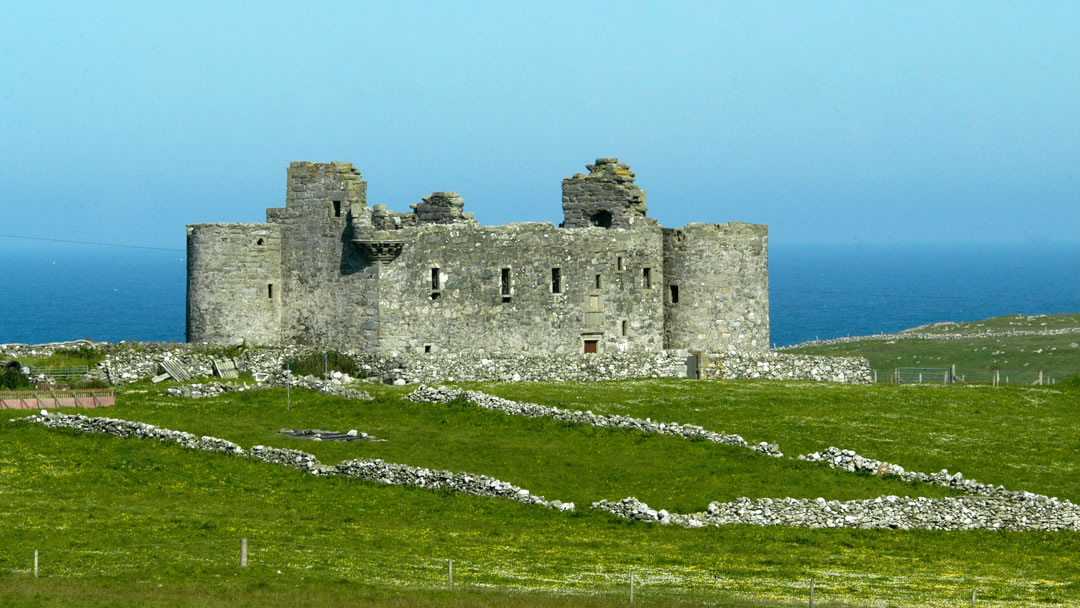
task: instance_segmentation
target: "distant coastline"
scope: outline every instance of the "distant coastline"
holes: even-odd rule
[[[930,246],[860,245],[787,245],[771,243],[770,286],[772,342],[777,346],[895,332],[941,321],[963,322],[1010,314],[1051,314],[1080,312],[1080,286],[1072,278],[1080,267],[1080,245]],[[86,339],[114,342],[129,340],[169,342],[184,340],[186,284],[186,264],[182,253],[87,247],[63,246],[47,248],[4,249],[5,271],[0,274],[0,289],[5,295],[0,311],[0,343],[40,343]]]

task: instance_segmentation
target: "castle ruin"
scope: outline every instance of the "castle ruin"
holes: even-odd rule
[[[310,345],[385,353],[465,352],[499,354],[650,352],[681,349],[706,352],[765,351],[769,343],[767,226],[742,223],[691,223],[682,228],[664,228],[646,214],[645,194],[627,165],[613,158],[600,158],[588,170],[562,181],[564,222],[558,227],[544,221],[484,227],[463,209],[465,201],[455,192],[432,192],[405,214],[366,204],[366,183],[351,163],[292,162],[288,168],[286,207],[267,209],[267,222],[194,224],[187,227],[187,338],[189,342]]]

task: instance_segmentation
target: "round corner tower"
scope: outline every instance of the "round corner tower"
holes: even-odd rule
[[[187,287],[186,338],[188,342],[231,344],[243,341],[258,345],[276,345],[280,344],[282,287],[281,274],[281,230],[277,224],[215,224],[191,224],[187,228]]]

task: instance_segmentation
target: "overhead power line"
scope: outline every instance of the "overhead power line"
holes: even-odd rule
[[[30,240],[53,242],[75,244],[104,246],[124,248],[178,252],[187,252],[182,249],[157,247],[149,246],[101,242],[96,242],[40,237],[6,234],[0,234],[1,237]]]

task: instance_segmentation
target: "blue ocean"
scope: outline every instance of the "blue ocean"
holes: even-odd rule
[[[770,285],[772,340],[775,345],[789,345],[809,340],[895,331],[936,321],[968,321],[1005,314],[1044,314],[1080,312],[1080,245],[925,246],[859,245],[772,245],[770,253]],[[0,249],[0,343],[16,342],[35,343],[86,338],[102,341],[184,341],[186,261],[183,252],[64,245],[50,248]]]

